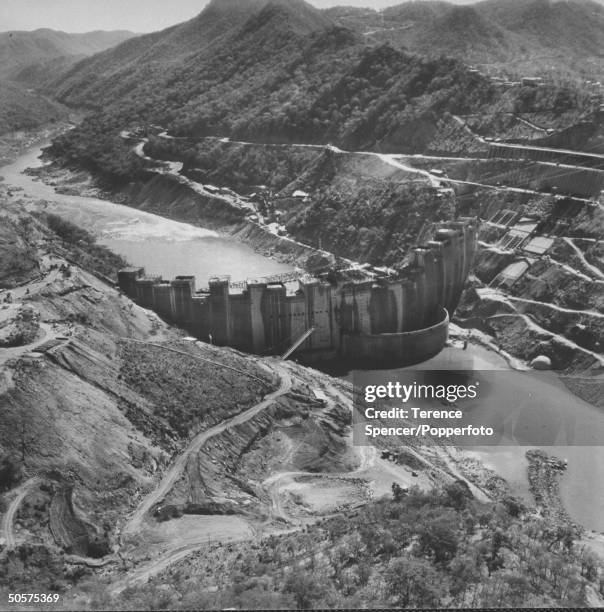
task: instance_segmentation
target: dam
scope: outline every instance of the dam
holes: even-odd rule
[[[437,225],[431,240],[413,249],[407,264],[396,274],[377,274],[370,278],[354,270],[324,273],[316,277],[302,276],[292,292],[286,283],[248,280],[240,285],[240,291],[234,292],[229,277],[211,277],[207,289],[197,290],[194,276],[178,276],[170,281],[146,275],[143,267],[122,269],[117,275],[120,289],[142,307],[154,310],[162,318],[185,329],[199,339],[260,355],[280,355],[302,337],[307,335],[296,350],[296,358],[305,363],[334,360],[356,363],[411,365],[425,360],[439,353],[448,339],[449,316],[456,308],[471,267],[476,247],[477,223],[475,219],[463,218]]]

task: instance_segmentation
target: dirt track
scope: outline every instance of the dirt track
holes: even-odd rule
[[[191,442],[166,473],[154,491],[148,495],[125,525],[122,531],[122,536],[132,535],[140,530],[143,520],[152,507],[162,501],[180,477],[191,455],[197,453],[208,440],[223,432],[228,428],[242,424],[252,418],[272,404],[274,400],[290,391],[292,383],[289,373],[282,367],[275,362],[271,362],[271,367],[279,374],[281,382],[277,390],[269,394],[260,402],[242,413],[211,428],[198,434]]]
[[[11,502],[4,515],[2,521],[2,532],[6,541],[6,545],[7,549],[15,548],[16,540],[13,527],[14,519],[20,505],[25,497],[32,488],[38,484],[38,478],[31,478],[25,482],[16,489],[17,495]]]
[[[223,432],[228,428],[242,424],[268,407],[279,397],[289,392],[292,387],[292,380],[287,370],[273,360],[269,367],[278,373],[281,382],[279,388],[266,396],[263,400],[244,412],[213,427],[197,435],[169,469],[153,492],[146,497],[123,528],[121,537],[132,535],[142,530],[144,519],[153,506],[161,502],[181,476],[189,458],[200,450],[209,439]],[[250,528],[239,525],[231,525],[232,519],[223,517],[224,524],[222,530],[216,528],[215,517],[188,517],[196,523],[185,529],[185,533],[167,534],[171,542],[170,547],[156,559],[136,570],[115,585],[110,592],[115,595],[134,583],[142,582],[202,546],[207,544],[210,537],[224,541],[236,541],[252,535]],[[199,523],[203,523],[199,529]]]
[[[163,551],[153,560],[138,567],[113,585],[110,591],[112,595],[117,595],[126,588],[135,584],[147,581],[150,577],[159,573],[174,563],[203,547],[218,542],[222,543],[248,540],[254,536],[254,532],[247,522],[236,516],[185,516],[180,519],[163,523],[160,528],[166,533],[163,534],[169,542],[169,547]]]

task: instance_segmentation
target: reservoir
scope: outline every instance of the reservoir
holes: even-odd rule
[[[45,210],[59,215],[94,234],[99,243],[121,255],[133,265],[145,267],[147,273],[170,279],[178,275],[196,275],[197,286],[205,286],[209,277],[214,276],[230,275],[234,281],[273,275],[293,271],[292,265],[279,262],[255,252],[251,247],[234,239],[211,230],[171,220],[123,205],[92,197],[57,194],[53,187],[22,172],[26,169],[42,166],[40,145],[18,158],[15,162],[0,169],[0,174],[8,186],[23,189],[24,195],[47,202]]]
[[[565,509],[573,519],[588,529],[604,532],[604,412],[579,398],[568,389],[553,371],[529,377],[524,373],[511,370],[503,357],[472,342],[466,351],[453,346],[445,348],[440,354],[430,360],[411,369],[419,373],[423,370],[444,370],[474,372],[487,375],[491,385],[488,400],[480,404],[476,412],[476,424],[483,424],[496,415],[506,414],[506,402],[511,404],[511,399],[525,396],[527,400],[536,399],[529,410],[521,414],[523,430],[531,439],[552,440],[545,446],[511,444],[504,439],[498,445],[480,446],[465,446],[463,450],[506,479],[517,496],[533,503],[528,484],[526,450],[538,449],[569,462],[561,480],[560,491]],[[395,381],[403,375],[399,369],[375,374]],[[569,423],[576,437],[566,429]]]
[[[230,275],[235,280],[272,275],[291,271],[292,267],[254,252],[252,248],[233,239],[210,230],[172,220],[98,198],[57,194],[52,187],[22,172],[27,168],[40,166],[41,147],[37,146],[0,171],[7,186],[23,190],[23,195],[46,202],[45,210],[59,215],[92,232],[101,243],[127,259],[131,264],[145,267],[148,273],[171,278],[177,275],[196,275],[198,287],[205,285],[209,276]],[[571,517],[588,528],[604,532],[604,445],[589,446],[562,445],[543,447],[546,452],[568,460],[568,468],[562,478],[561,491],[564,504]],[[510,388],[516,384],[517,373],[512,372],[503,357],[471,343],[467,351],[450,347],[421,367],[426,369],[481,370],[496,370],[501,374],[495,377],[492,391],[497,397],[498,402],[505,401]],[[498,445],[464,449],[479,459],[506,479],[517,495],[529,499],[525,452],[532,447]],[[576,422],[585,426],[595,422],[604,430],[604,413],[573,395],[552,372],[545,383],[535,383],[530,392],[542,398],[543,402],[551,402],[573,411]],[[546,429],[556,424],[540,422],[535,425]],[[397,369],[389,373],[396,380]]]

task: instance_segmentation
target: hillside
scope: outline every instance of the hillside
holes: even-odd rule
[[[601,51],[604,44],[604,8],[601,4],[587,0],[486,0],[467,6],[458,6],[445,2],[409,2],[386,9],[380,14],[357,11],[340,11],[333,9],[332,17],[363,35],[370,44],[389,42],[396,46],[434,56],[445,54],[479,65],[489,72],[508,75],[555,74],[566,77],[601,78],[604,73]]]
[[[179,335],[150,313],[128,302],[103,279],[112,275],[125,261],[96,244],[89,233],[51,214],[26,214],[3,201],[3,219],[0,230],[3,257],[0,277],[3,305],[0,318],[0,441],[0,508],[6,510],[4,492],[22,484],[29,495],[18,518],[17,537],[28,541],[16,558],[7,553],[4,521],[0,533],[0,588],[36,576],[63,591],[71,575],[59,551],[94,558],[106,556],[115,537],[116,523],[136,501],[138,495],[152,486],[155,474],[163,470],[172,455],[196,433],[251,406],[274,385],[266,370],[235,354],[191,347],[191,358],[171,352],[171,347],[183,346]],[[43,548],[59,565],[39,563],[35,547]],[[238,371],[224,369],[223,362]]]
[[[581,605],[594,586],[583,581],[595,560],[590,552],[572,546],[572,538],[556,542],[558,534],[548,528],[547,521],[527,516],[522,505],[510,498],[498,503],[486,503],[475,500],[463,482],[459,481],[425,494],[414,488],[405,493],[393,485],[393,498],[370,503],[343,516],[330,517],[299,532],[266,538],[254,544],[245,543],[226,551],[222,548],[204,550],[170,568],[144,585],[136,586],[120,596],[118,604],[132,610],[149,608],[160,600],[168,609],[180,605],[210,609],[365,609],[375,607],[386,609],[481,609],[515,605],[529,607]],[[97,607],[110,607],[118,602],[103,593],[104,581],[89,581],[88,587],[98,593]],[[556,580],[561,567],[565,573],[562,585]],[[221,575],[218,579],[214,569],[221,567]]]
[[[81,34],[72,34],[46,29],[31,31],[0,32],[0,56],[2,60],[0,67],[0,134],[15,130],[30,129],[65,118],[67,114],[65,107],[50,99],[52,96],[39,95],[39,90],[52,79],[63,73],[84,57],[95,54],[116,45],[133,36],[132,32],[122,31],[107,32],[98,31]]]
[[[0,590],[26,590],[33,583],[60,596],[64,606],[75,609],[246,608],[401,606],[493,606],[501,603],[570,606],[601,605],[600,560],[582,545],[582,529],[539,498],[536,509],[511,496],[504,481],[474,460],[430,442],[411,441],[402,448],[396,442],[380,441],[378,447],[352,445],[350,384],[293,363],[247,356],[232,350],[187,341],[180,333],[118,293],[98,272],[110,274],[123,263],[77,227],[52,215],[23,213],[23,200],[12,205],[3,200],[5,214],[0,230],[5,267],[0,281],[11,287],[11,298],[0,312],[0,330],[20,328],[0,354],[0,538]],[[532,459],[542,465],[540,473],[556,486],[556,461],[541,453]],[[312,391],[324,389],[326,402],[317,402]],[[18,277],[5,279],[6,270],[18,270]]]
[[[301,0],[290,2],[283,0],[243,2],[214,0],[194,19],[163,31],[136,38],[111,50],[83,62],[63,78],[52,84],[52,92],[65,102],[100,107],[106,101],[123,97],[125,92],[133,90],[138,105],[145,105],[146,97],[165,96],[157,86],[174,89],[178,84],[184,89],[177,98],[181,103],[202,92],[201,83],[209,84],[219,76],[224,80],[257,60],[270,57],[271,52],[277,54],[276,60],[284,60],[284,50],[293,50],[296,42],[311,32],[326,30],[332,23],[318,11]],[[182,80],[197,77],[198,82],[181,83]],[[242,57],[245,47],[252,42],[253,46],[247,50],[246,58]],[[261,44],[265,45],[265,49],[256,48]],[[114,80],[119,76],[119,86]]]
[[[214,1],[195,20],[156,34],[127,41],[116,48],[82,62],[47,90],[69,106],[84,106],[98,111],[95,116],[55,143],[54,154],[106,171],[104,159],[125,158],[116,137],[123,127],[152,123],[167,127],[173,134],[202,136],[223,135],[263,142],[333,142],[345,148],[372,148],[379,144],[383,151],[402,147],[408,151],[425,148],[435,133],[437,122],[444,113],[471,113],[496,101],[496,92],[485,78],[472,74],[455,60],[430,61],[387,47],[366,48],[361,37],[338,25],[302,0],[294,2],[276,1],[235,9],[228,28],[224,29],[224,5]],[[129,170],[123,163],[121,180],[126,180]]]
[[[14,130],[31,129],[43,124],[54,122],[67,117],[67,109],[62,105],[48,98],[9,81],[0,81],[0,134]]]
[[[34,31],[12,31],[0,33],[0,55],[2,62],[0,69],[0,79],[11,79],[27,84],[36,85],[36,78],[49,78],[48,70],[57,71],[64,68],[78,60],[105,50],[118,44],[135,35],[130,31],[98,31],[74,34],[46,29],[39,29]]]
[[[389,27],[375,27],[375,12],[343,8],[321,12],[302,0],[260,0],[250,3],[213,1],[194,19],[163,31],[133,39],[80,63],[45,89],[68,106],[88,108],[96,112],[77,129],[55,142],[53,154],[97,171],[110,181],[127,182],[138,170],[118,136],[123,128],[157,124],[178,136],[228,136],[240,140],[275,143],[333,143],[344,149],[407,153],[426,152],[462,152],[453,147],[436,142],[444,132],[451,132],[451,115],[481,115],[486,119],[495,114],[551,110],[551,100],[567,100],[577,120],[589,116],[597,102],[592,95],[555,80],[537,92],[518,86],[502,93],[493,81],[465,64],[476,51],[480,56],[495,53],[507,66],[518,57],[520,31],[513,20],[508,23],[488,4],[455,8],[442,2],[405,4],[383,12]],[[391,44],[370,44],[362,25],[365,18],[376,33],[388,31],[397,39]],[[407,36],[416,36],[424,56],[396,47]],[[537,42],[532,42],[524,55],[534,59]],[[569,112],[562,105],[555,113]],[[464,59],[444,58],[441,53]],[[121,159],[117,172],[113,161]],[[405,41],[412,50],[418,45]]]

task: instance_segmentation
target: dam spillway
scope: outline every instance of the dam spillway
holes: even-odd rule
[[[297,350],[295,356],[302,362],[311,363],[336,359],[346,362],[397,365],[409,365],[429,359],[443,348],[448,338],[449,315],[457,306],[471,267],[476,247],[477,224],[475,219],[463,218],[438,225],[431,240],[413,249],[410,260],[398,274],[371,278],[355,279],[344,273],[325,273],[316,278],[300,277],[294,291],[289,291],[284,282],[246,281],[238,292],[233,292],[229,277],[211,277],[208,288],[197,292],[195,276],[179,276],[170,281],[146,276],[142,267],[127,268],[117,273],[120,289],[141,306],[153,310],[164,319],[185,329],[199,339],[260,355],[280,355],[308,330],[315,329]]]

